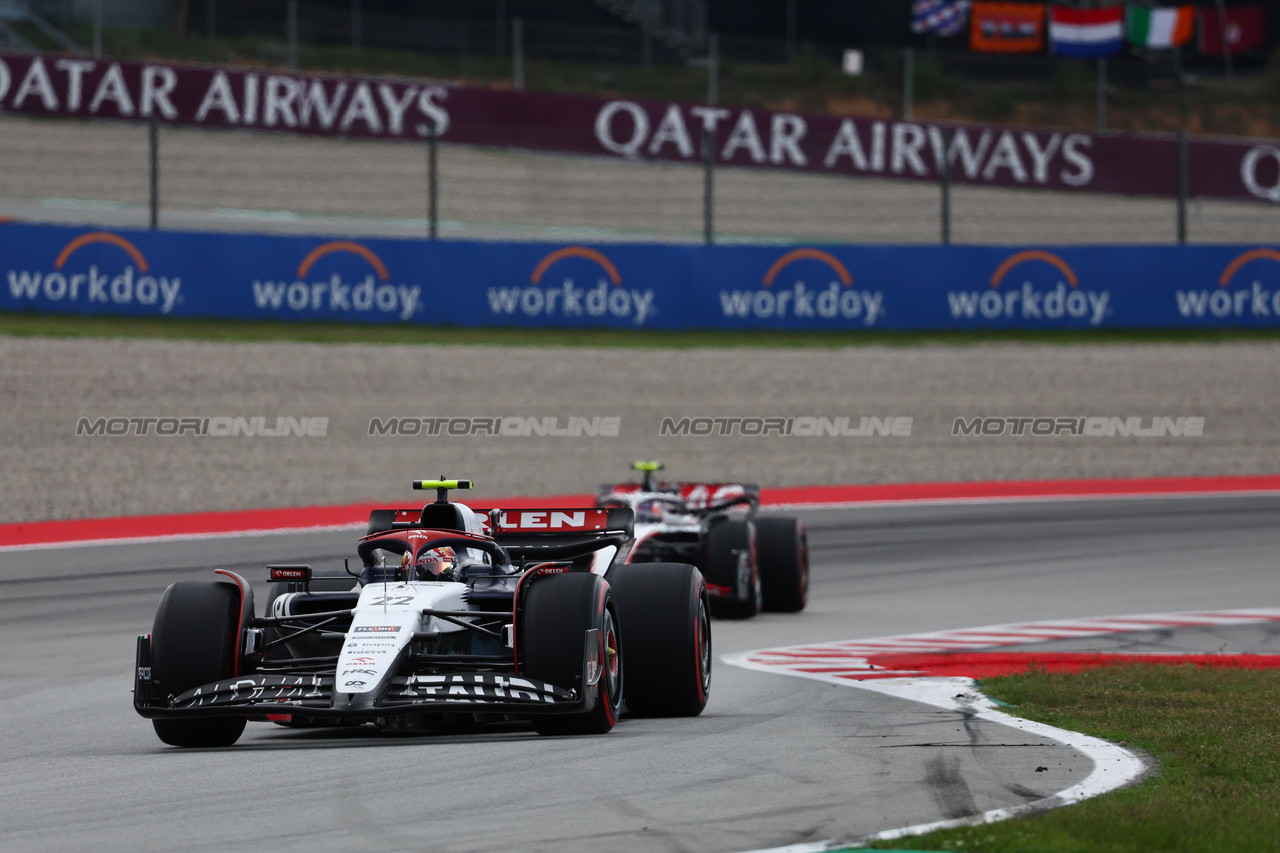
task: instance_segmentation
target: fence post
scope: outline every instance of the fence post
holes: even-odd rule
[[[1223,52],[1225,74],[1228,80],[1233,79],[1233,68],[1231,56],[1230,46],[1227,42],[1227,23],[1225,6],[1223,0],[1217,0],[1217,14],[1219,25],[1220,40]]]
[[[506,36],[506,5],[505,0],[495,0],[495,56],[499,58],[505,56],[506,50],[505,42]]]
[[[704,244],[711,245],[714,241],[714,179],[716,140],[716,129],[714,125],[709,127],[704,125],[703,139],[704,175]]]
[[[1189,189],[1189,153],[1188,139],[1186,129],[1182,127],[1178,134],[1178,186],[1177,209],[1177,243],[1181,246],[1186,244],[1187,227],[1186,222],[1186,212]]]
[[[512,20],[512,46],[513,68],[513,89],[518,92],[524,90],[524,57],[523,34],[523,19],[515,16]]]
[[[652,36],[651,32],[653,5],[652,0],[640,0],[641,58],[642,69],[649,70],[652,66]]]
[[[289,69],[296,71],[298,67],[298,9],[297,0],[288,0],[287,9],[287,29],[288,47]]]
[[[103,26],[103,0],[94,0],[93,15],[93,55],[95,60],[100,60],[102,56]]]
[[[941,161],[939,165],[941,197],[940,211],[941,225],[941,242],[943,246],[949,246],[951,241],[950,223],[951,159],[949,155],[952,147],[952,140],[954,131],[950,128],[942,128],[942,134],[943,144]]]
[[[438,129],[433,119],[429,124],[428,139],[428,222],[429,238],[435,240],[438,236],[438,172],[437,163]]]
[[[1107,127],[1107,66],[1105,57],[1099,57],[1097,61],[1097,122],[1099,131],[1105,131]]]
[[[351,0],[351,17],[352,45],[353,51],[358,52],[362,51],[362,19],[361,0]]]
[[[149,196],[150,230],[157,230],[158,226],[159,192],[159,157],[158,120],[157,116],[153,111],[149,123],[149,182],[150,192]]]
[[[911,120],[913,115],[914,61],[913,50],[912,46],[905,46],[903,56],[903,120]]]
[[[709,106],[716,106],[718,99],[719,53],[719,42],[718,33],[709,33],[707,37],[708,45],[708,97],[707,102]]]
[[[787,58],[788,62],[794,62],[798,56],[797,41],[797,0],[787,0],[786,44]]]

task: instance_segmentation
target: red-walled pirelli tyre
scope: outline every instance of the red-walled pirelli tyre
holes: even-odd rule
[[[166,589],[159,603],[151,636],[151,667],[157,695],[178,695],[192,688],[233,676],[240,639],[237,633],[240,603],[238,589],[228,582],[177,582]],[[244,717],[153,719],[155,731],[164,743],[181,747],[221,747],[235,744],[247,724]]]
[[[809,570],[807,540],[804,524],[795,518],[787,517],[762,516],[755,519],[757,535],[757,551],[764,610],[778,612],[798,612],[806,606],[809,581]]]
[[[754,524],[746,520],[721,520],[711,526],[706,535],[706,565],[704,569],[707,583],[732,590],[735,597],[714,596],[710,599],[713,614],[722,618],[741,619],[753,617],[762,609],[762,587],[757,560]]]
[[[697,716],[704,709],[709,695],[712,660],[711,633],[706,585],[700,572],[691,565],[664,563],[644,563],[613,566],[607,576],[616,598],[627,653],[626,670],[626,701],[629,712],[650,716]]]
[[[610,731],[618,719],[622,700],[624,659],[615,600],[609,585],[600,576],[588,573],[569,573],[537,579],[529,589],[520,621],[517,640],[521,659],[521,674],[569,689],[580,687],[584,663],[586,630],[598,629],[601,644],[600,655],[603,671],[596,687],[597,699],[595,709],[583,714],[561,715],[534,715],[533,724],[538,734],[601,734]]]

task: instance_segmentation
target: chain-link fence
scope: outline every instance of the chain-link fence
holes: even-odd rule
[[[1179,238],[1179,203],[1176,199],[952,184],[945,193],[941,182],[830,175],[769,169],[716,166],[710,176],[704,163],[651,162],[439,143],[435,166],[436,220],[431,219],[432,178],[428,143],[342,139],[159,126],[153,150],[147,124],[26,118],[0,115],[0,215],[18,221],[146,228],[151,222],[153,196],[160,229],[426,237],[433,229],[442,238],[540,240],[701,242],[708,234],[718,243],[860,243],[937,244],[947,235],[954,244],[1173,244]],[[1280,207],[1267,203],[1192,197],[1184,203],[1185,239],[1191,243],[1280,243]]]

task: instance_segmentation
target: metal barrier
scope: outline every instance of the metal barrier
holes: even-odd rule
[[[1263,244],[1280,242],[1280,208],[1270,202],[1187,196],[1185,179],[1182,199],[984,186],[941,180],[908,180],[717,165],[715,158],[684,163],[559,154],[440,142],[411,143],[0,115],[0,146],[7,166],[0,173],[0,215],[21,221],[171,229],[495,239],[748,243],[979,244],[1026,245],[1109,244]]]

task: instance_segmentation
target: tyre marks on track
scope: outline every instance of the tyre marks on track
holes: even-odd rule
[[[965,719],[983,719],[1060,742],[1081,752],[1094,763],[1089,777],[1065,790],[1014,806],[977,813],[965,781],[940,757],[927,765],[927,783],[946,819],[855,838],[833,839],[754,853],[822,853],[862,845],[872,840],[898,838],[958,826],[994,822],[1070,804],[1134,783],[1147,772],[1138,755],[1108,742],[1005,714],[977,690],[972,673],[996,674],[982,661],[996,658],[1022,672],[1036,653],[1009,655],[1007,650],[1040,643],[1150,631],[1280,623],[1280,608],[1134,615],[1023,623],[757,650],[723,656],[725,663],[753,670],[813,679],[919,702],[961,714]],[[1069,658],[1121,658],[1182,663],[1187,658],[1216,659],[1225,665],[1245,665],[1240,659],[1280,667],[1280,655],[1197,655],[1076,653]],[[940,665],[958,659],[964,662],[960,667]]]

